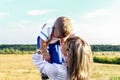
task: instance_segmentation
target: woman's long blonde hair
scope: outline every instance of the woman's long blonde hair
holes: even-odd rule
[[[69,51],[69,53],[70,57],[69,55],[68,70],[68,74],[69,80],[88,80],[89,78],[89,76],[92,60],[93,62],[92,58],[92,54],[91,49],[89,44],[79,37],[75,36],[71,36],[73,37],[67,39],[66,44],[67,44],[67,48]]]

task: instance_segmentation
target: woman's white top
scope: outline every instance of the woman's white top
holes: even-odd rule
[[[67,80],[67,66],[60,64],[53,63],[53,64],[50,63],[44,60],[43,61],[43,56],[41,54],[35,53],[34,55],[33,53],[32,59],[35,66],[37,67],[40,72],[46,74],[49,78],[51,80]]]

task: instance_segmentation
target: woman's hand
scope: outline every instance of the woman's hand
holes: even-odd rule
[[[43,55],[43,60],[44,58],[47,62],[48,61],[50,60],[50,56],[49,53],[45,52],[44,53],[39,49],[35,51],[37,52],[36,53]]]

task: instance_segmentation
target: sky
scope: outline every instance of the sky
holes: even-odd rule
[[[89,43],[92,44],[105,44],[116,45],[120,45],[120,33],[119,29],[120,25],[120,0],[0,0],[0,44],[36,44],[36,40],[39,33],[43,24],[49,21],[55,21],[56,19],[57,18],[61,16],[65,16],[71,19],[71,21],[74,27],[74,31],[78,33],[79,33],[80,37],[81,37]]]

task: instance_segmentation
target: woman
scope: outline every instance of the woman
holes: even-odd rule
[[[70,37],[66,40],[65,45],[64,43],[61,47],[61,50],[65,58],[65,63],[61,64],[63,65],[52,63],[54,64],[51,64],[44,60],[41,52],[40,51],[35,53],[34,55],[33,53],[33,62],[38,69],[40,71],[45,74],[47,74],[50,80],[87,80],[89,79],[89,75],[92,61],[92,56],[91,49],[89,44],[79,37],[75,36],[71,36],[73,37]]]

